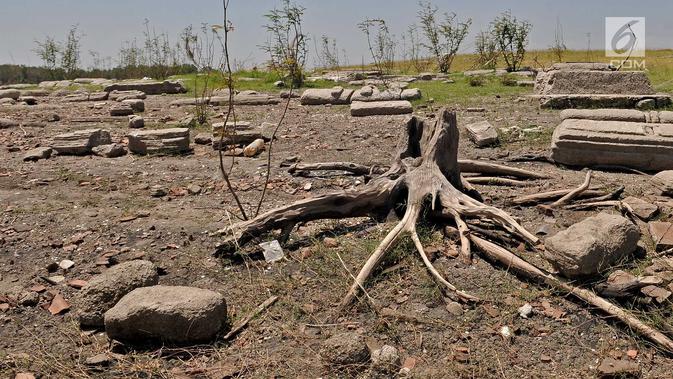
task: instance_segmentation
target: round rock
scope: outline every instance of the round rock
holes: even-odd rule
[[[398,351],[395,347],[388,345],[384,345],[379,349],[375,350],[372,354],[372,369],[378,373],[382,373],[391,374],[398,372],[401,365],[400,357]]]
[[[176,343],[186,343],[203,342],[211,340],[217,335],[225,324],[227,315],[227,309],[225,299],[221,294],[210,290],[183,286],[154,286],[135,289],[126,295],[112,308],[105,313],[105,328],[110,338],[122,341],[158,340]]]
[[[143,260],[134,260],[114,266],[100,275],[95,277],[84,286],[77,299],[79,321],[82,326],[89,326],[98,327],[104,324],[103,316],[106,311],[114,306],[122,297],[136,288],[154,285],[158,284],[158,274],[155,265],[151,262]]]
[[[359,364],[367,362],[370,357],[370,353],[363,336],[352,332],[347,332],[330,337],[324,342],[320,352],[321,357],[328,363],[336,365],[344,365]]]

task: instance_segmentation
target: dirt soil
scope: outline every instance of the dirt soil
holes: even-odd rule
[[[425,226],[424,243],[440,248],[435,263],[452,283],[484,300],[479,305],[465,306],[458,316],[447,311],[447,301],[407,240],[392,252],[367,287],[367,293],[390,311],[377,316],[362,298],[334,322],[327,322],[361,266],[392,224],[376,224],[366,219],[312,222],[295,229],[285,250],[288,258],[270,265],[255,255],[245,259],[214,258],[211,253],[222,238],[211,233],[236,221],[237,211],[219,176],[217,154],[210,146],[193,144],[193,153],[181,156],[125,156],[113,159],[90,156],[58,156],[36,162],[22,162],[26,149],[48,145],[53,135],[94,126],[109,129],[115,141],[122,142],[128,129],[125,117],[101,123],[75,122],[78,117],[107,117],[111,101],[96,110],[91,102],[64,103],[57,97],[40,98],[37,106],[0,106],[0,116],[19,120],[23,126],[0,130],[0,296],[9,301],[9,307],[0,308],[0,376],[9,377],[24,371],[43,378],[118,377],[213,378],[300,378],[362,376],[365,367],[344,371],[327,366],[317,354],[324,339],[348,330],[364,334],[371,349],[386,344],[397,347],[413,378],[592,378],[603,358],[629,359],[638,364],[645,378],[670,377],[673,361],[626,328],[565,295],[520,278],[477,257],[471,267],[440,253],[454,245]],[[225,294],[232,324],[273,294],[280,299],[232,341],[199,346],[127,346],[110,342],[103,331],[81,331],[75,317],[77,289],[65,284],[72,279],[88,280],[107,269],[103,256],[112,264],[138,258],[149,259],[161,268],[160,284],[197,286]],[[274,148],[270,184],[263,210],[322,193],[361,185],[362,178],[349,176],[293,177],[278,163],[294,155],[303,162],[350,161],[365,164],[387,164],[402,131],[404,116],[351,117],[346,106],[302,106],[294,99]],[[535,181],[525,188],[477,186],[487,202],[510,212],[535,233],[545,224],[548,236],[595,212],[559,210],[549,217],[534,207],[513,206],[509,200],[519,195],[577,187],[586,173],[541,162],[509,163],[510,157],[547,152],[550,132],[559,121],[557,111],[540,111],[536,104],[511,97],[477,98],[470,107],[484,107],[486,112],[467,112],[466,108],[457,108],[459,125],[486,119],[498,127],[539,125],[544,131],[533,137],[507,138],[500,147],[477,149],[466,139],[461,140],[460,158],[485,159],[551,174],[554,179]],[[231,178],[248,212],[252,212],[260,196],[267,158],[236,158]],[[612,190],[623,184],[628,194],[656,201],[647,175],[598,171],[593,184]],[[192,109],[168,107],[174,96],[148,96],[144,116],[149,129],[186,116]],[[258,125],[279,120],[283,104],[273,106],[237,107],[238,118]],[[37,306],[21,306],[11,301],[38,285],[45,286]],[[72,305],[69,312],[53,316],[45,309],[57,291]],[[66,258],[76,262],[72,269],[48,272],[49,265]],[[86,365],[86,359],[104,352],[110,359],[105,366]],[[527,302],[536,310],[530,319],[520,318],[517,309]],[[150,196],[150,186],[166,187],[170,195],[159,198]],[[65,281],[54,286],[41,278],[63,274]],[[521,252],[525,258],[547,268],[538,254]],[[506,341],[498,330],[508,325],[515,335]],[[202,187],[202,193],[193,196],[185,189],[192,184]],[[668,218],[672,209],[661,202],[661,218]],[[221,120],[225,108],[213,108],[214,121]],[[648,233],[643,226],[643,244],[651,251]],[[61,117],[59,122],[45,122],[53,112]],[[335,237],[338,244],[325,244],[324,237]],[[420,115],[432,114],[432,108],[418,109]],[[627,358],[627,350],[637,350],[636,358]]]

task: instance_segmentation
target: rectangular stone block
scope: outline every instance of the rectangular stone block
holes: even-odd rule
[[[388,101],[366,102],[355,102],[351,103],[351,115],[357,117],[377,115],[396,115],[413,113],[413,108],[410,102],[405,100],[400,100],[398,101]]]
[[[145,130],[134,131],[128,134],[128,138],[129,142],[128,147],[131,152],[142,155],[151,154],[174,154],[186,152],[190,150],[190,133],[188,128],[169,128],[167,129]]]
[[[648,171],[673,169],[673,124],[658,124],[633,122],[566,119],[555,129],[552,139],[552,159],[559,163],[574,166],[585,166],[608,165],[624,166]]]
[[[656,93],[651,86],[648,78],[645,73],[641,71],[609,71],[587,70],[553,70],[539,72],[536,78],[535,92],[540,95],[561,94],[618,94],[641,95],[651,95]]]
[[[101,129],[87,129],[73,132],[56,135],[53,139],[51,147],[59,154],[64,155],[81,155],[90,154],[92,148],[100,145],[111,144],[111,138],[108,131]]]

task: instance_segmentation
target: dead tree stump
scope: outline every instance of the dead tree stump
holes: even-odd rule
[[[535,247],[539,241],[507,213],[479,201],[479,195],[461,175],[460,164],[465,167],[482,166],[488,172],[496,171],[542,179],[546,176],[511,168],[484,164],[476,161],[458,161],[457,156],[459,137],[455,113],[442,109],[434,122],[427,122],[412,116],[406,124],[406,132],[401,139],[389,170],[369,168],[346,162],[310,165],[314,168],[344,170],[375,176],[360,189],[335,192],[299,201],[289,205],[271,210],[253,219],[236,224],[229,231],[231,236],[217,246],[216,254],[231,252],[254,239],[274,230],[282,230],[282,236],[288,236],[297,223],[323,219],[336,219],[369,216],[381,220],[394,210],[401,219],[388,233],[363,266],[341,303],[340,309],[351,303],[383,257],[405,233],[409,234],[423,262],[435,280],[447,290],[447,295],[463,302],[479,301],[477,297],[461,291],[449,282],[436,270],[426,254],[416,231],[416,225],[420,216],[454,222],[460,234],[462,260],[471,262],[471,243],[477,247],[485,258],[499,263],[529,278],[565,292],[621,321],[668,352],[673,354],[673,340],[620,307],[602,298],[591,291],[574,285],[531,264],[504,248],[477,236],[482,229],[475,226],[475,233],[471,233],[469,223],[476,219],[481,225],[485,222],[499,226]]]
[[[401,216],[401,220],[386,236],[364,265],[342,302],[342,306],[349,304],[364,285],[376,266],[404,233],[409,233],[424,263],[434,278],[461,301],[477,301],[476,297],[459,290],[440,275],[427,257],[416,230],[418,219],[423,214],[452,219],[460,232],[462,259],[467,262],[472,261],[467,218],[487,219],[534,245],[538,243],[538,239],[526,230],[504,211],[484,204],[464,192],[472,188],[461,176],[457,158],[459,135],[455,113],[442,109],[435,122],[426,122],[412,116],[406,124],[406,132],[399,144],[390,168],[367,183],[362,189],[337,192],[300,201],[267,212],[251,220],[233,226],[233,235],[218,246],[219,253],[243,245],[253,239],[273,230],[280,229],[287,233],[298,223],[321,219],[335,219],[367,216],[382,219],[393,210]]]

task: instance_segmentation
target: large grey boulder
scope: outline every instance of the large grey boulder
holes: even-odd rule
[[[56,135],[53,139],[51,146],[59,155],[85,155],[91,153],[92,148],[100,145],[111,144],[111,139],[110,134],[107,130],[99,129],[88,129]]]
[[[477,147],[483,147],[491,145],[498,143],[498,139],[499,141],[497,130],[487,121],[482,121],[470,124],[465,126],[469,139],[474,142]]]
[[[121,91],[127,91],[134,90],[143,92],[146,94],[152,95],[165,93],[170,94],[186,93],[187,91],[181,81],[169,81],[167,80],[162,82],[154,81],[121,82],[109,85],[104,88],[104,92]]]
[[[16,100],[21,96],[21,92],[19,90],[15,89],[3,89],[5,90],[0,90],[0,99],[6,98],[10,98],[14,100]]]
[[[135,260],[116,265],[89,281],[82,289],[76,299],[78,311],[77,312],[80,324],[84,326],[94,326],[98,327],[104,325],[104,314],[111,308],[124,296],[136,288],[155,285],[158,283],[158,274],[155,265],[151,262],[143,260]]]
[[[335,105],[348,104],[351,102],[351,97],[354,92],[352,89],[345,89],[342,87],[337,86],[332,88],[310,89],[305,90],[300,99],[300,103],[303,105],[320,105],[331,104]]]
[[[357,117],[377,115],[396,115],[413,113],[413,108],[410,102],[405,100],[399,100],[395,101],[387,101],[365,102],[358,102],[358,101],[351,103],[351,115]]]
[[[111,339],[123,341],[143,341],[147,339],[158,340],[176,343],[183,343],[206,342],[216,337],[226,323],[227,310],[225,298],[217,292],[197,288],[181,286],[153,286],[135,289],[126,295],[113,307],[106,312],[104,318],[106,332]]]
[[[599,213],[598,215],[587,218],[577,223],[549,238],[545,242],[544,256],[555,268],[565,276],[570,278],[583,277],[596,274],[605,270],[615,263],[632,253],[636,248],[640,235],[639,229],[627,219],[621,216],[604,213]]]
[[[551,152],[551,158],[558,163],[574,166],[588,166],[603,165],[624,166],[647,171],[673,170],[673,124],[586,120],[566,119],[556,128],[552,137]]]
[[[667,171],[662,171],[653,176],[651,179],[652,184],[658,189],[661,195],[673,197],[673,170],[665,170]]]
[[[190,150],[190,134],[188,128],[166,128],[168,129],[144,130],[138,130],[130,132],[127,136],[129,141],[128,148],[132,153],[143,155],[150,154],[173,154],[186,152]]]

